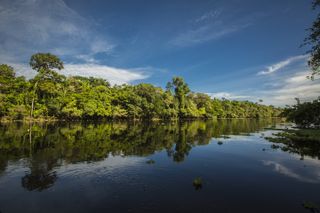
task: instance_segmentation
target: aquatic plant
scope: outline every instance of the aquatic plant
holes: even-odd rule
[[[271,145],[271,148],[279,148],[283,151],[286,152],[295,153],[301,155],[301,157],[305,156],[316,157],[320,160],[320,132],[319,130],[311,129],[296,129],[292,130],[284,130],[281,132],[274,133],[272,137],[265,137],[265,139],[273,143],[284,144],[280,146],[274,145],[276,144]]]
[[[202,188],[202,178],[200,177],[196,177],[193,181],[193,185],[196,190],[198,190]]]
[[[271,149],[279,149],[281,147],[278,145],[272,144],[271,147]]]
[[[150,159],[149,160],[145,162],[148,164],[154,164],[156,162],[154,160]]]
[[[303,207],[311,212],[316,213],[320,212],[319,209],[319,207],[315,204],[311,202],[306,201],[302,203]]]

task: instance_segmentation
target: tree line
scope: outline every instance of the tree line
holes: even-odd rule
[[[212,99],[207,94],[191,92],[186,82],[180,77],[174,77],[171,82],[168,82],[165,89],[144,83],[136,85],[117,85],[111,86],[108,81],[100,78],[75,76],[67,77],[58,73],[59,70],[63,69],[63,62],[56,56],[49,53],[37,53],[32,56],[30,60],[30,67],[38,73],[33,78],[28,80],[22,76],[16,76],[14,69],[10,66],[5,64],[0,65],[0,117],[11,119],[36,119],[47,118],[76,120],[85,119],[168,119],[191,118],[250,118],[273,117],[278,116],[281,110],[273,106],[268,106],[247,101],[235,101],[224,99]]]

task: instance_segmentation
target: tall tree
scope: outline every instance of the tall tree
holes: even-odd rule
[[[311,45],[311,49],[310,52],[311,56],[308,62],[308,63],[312,70],[311,79],[314,79],[315,75],[319,75],[320,73],[320,14],[319,12],[316,19],[313,23],[312,27],[308,29],[310,33],[308,37],[305,40],[305,45]],[[313,3],[313,9],[315,10],[320,7],[320,0],[314,0]]]
[[[181,77],[174,77],[172,80],[172,86],[174,87],[175,97],[177,98],[179,105],[179,115],[180,117],[183,116],[184,112],[185,106],[186,101],[185,100],[186,96],[190,91],[188,84],[185,83],[183,78]]]
[[[38,72],[34,79],[33,91],[30,114],[30,117],[33,118],[34,105],[36,93],[38,86],[39,82],[45,80],[50,80],[57,81],[61,79],[61,76],[54,70],[60,70],[64,68],[63,66],[63,62],[56,56],[49,53],[38,53],[31,56],[30,63],[31,68]]]

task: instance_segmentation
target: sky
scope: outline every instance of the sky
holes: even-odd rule
[[[112,84],[137,84],[143,82],[162,87],[174,76],[182,76],[189,85],[192,91],[205,93],[214,98],[225,98],[235,100],[247,100],[256,102],[261,98],[265,104],[280,106],[295,103],[295,96],[306,102],[320,96],[320,79],[312,81],[306,78],[310,71],[307,65],[308,56],[306,53],[310,47],[300,47],[308,33],[306,29],[311,26],[318,12],[311,9],[312,0],[160,0],[106,0],[0,0],[0,63],[6,63],[14,67],[18,75],[24,75],[30,78],[35,74],[28,65],[31,54],[41,52],[49,52],[56,55],[64,61],[65,69],[61,71],[62,74],[100,77],[106,79]]]

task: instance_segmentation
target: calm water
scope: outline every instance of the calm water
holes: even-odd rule
[[[273,144],[263,138],[277,131],[264,128],[276,125],[276,121],[266,120],[221,120],[219,121],[199,121],[180,123],[109,123],[90,124],[82,123],[59,123],[42,125],[4,124],[0,126],[0,213],[21,212],[144,212],[291,212],[309,212],[302,207],[304,200],[320,205],[320,149],[294,144]],[[202,177],[202,188],[196,190],[191,182],[197,177]]]

